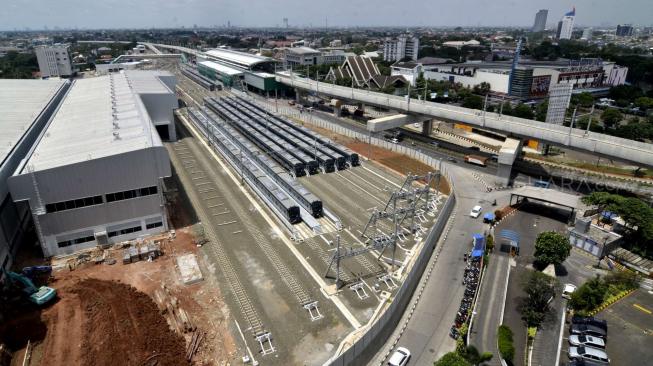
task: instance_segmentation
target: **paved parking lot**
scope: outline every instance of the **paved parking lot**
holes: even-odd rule
[[[607,352],[611,360],[611,365],[653,365],[653,295],[640,289],[598,314],[597,317],[607,320],[609,332],[607,346]]]

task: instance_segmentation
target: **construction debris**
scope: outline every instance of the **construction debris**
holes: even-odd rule
[[[178,299],[170,293],[170,290],[163,284],[160,289],[155,290],[153,297],[162,314],[166,317],[172,328],[180,334],[192,332],[196,329],[188,314],[184,309],[180,307]]]

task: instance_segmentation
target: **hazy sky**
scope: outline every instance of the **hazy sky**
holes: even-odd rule
[[[500,25],[531,26],[537,9],[544,8],[549,9],[548,24],[554,25],[563,14],[575,5],[577,10],[576,25],[612,25],[620,23],[631,23],[645,25],[653,24],[653,0],[550,0],[544,1],[522,0],[282,0],[49,0],[3,0],[0,12],[0,29],[23,29],[27,27],[34,29],[61,27],[96,28],[135,28],[164,27],[225,25],[228,21],[237,26],[274,26],[283,24],[283,18],[287,17],[291,26],[324,27],[326,18],[330,26],[364,26],[368,25],[405,26],[493,26]]]

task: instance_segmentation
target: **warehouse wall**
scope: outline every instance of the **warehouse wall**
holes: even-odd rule
[[[163,217],[163,226],[156,228],[153,232],[161,231],[167,229],[165,222],[165,209],[163,202],[161,178],[171,176],[171,170],[168,156],[164,146],[150,148],[36,172],[32,174],[23,174],[12,177],[8,182],[14,201],[28,201],[35,221],[38,226],[42,246],[46,256],[60,254],[95,245],[89,242],[59,250],[56,244],[61,236],[86,231],[94,233],[105,231],[106,227],[128,221],[138,221],[143,222],[150,217]],[[98,195],[103,195],[103,204],[38,215],[34,214],[40,209],[33,180],[35,178],[42,205]],[[142,188],[152,186],[158,186],[158,194],[107,203],[105,194]],[[130,236],[136,237],[144,233],[140,232]],[[129,239],[123,236],[120,241]]]

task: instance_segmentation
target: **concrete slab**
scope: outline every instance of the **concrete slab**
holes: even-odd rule
[[[182,282],[187,285],[193,284],[203,280],[203,276],[200,268],[198,264],[196,256],[193,254],[188,254],[177,257],[176,261],[179,268],[180,273]]]

